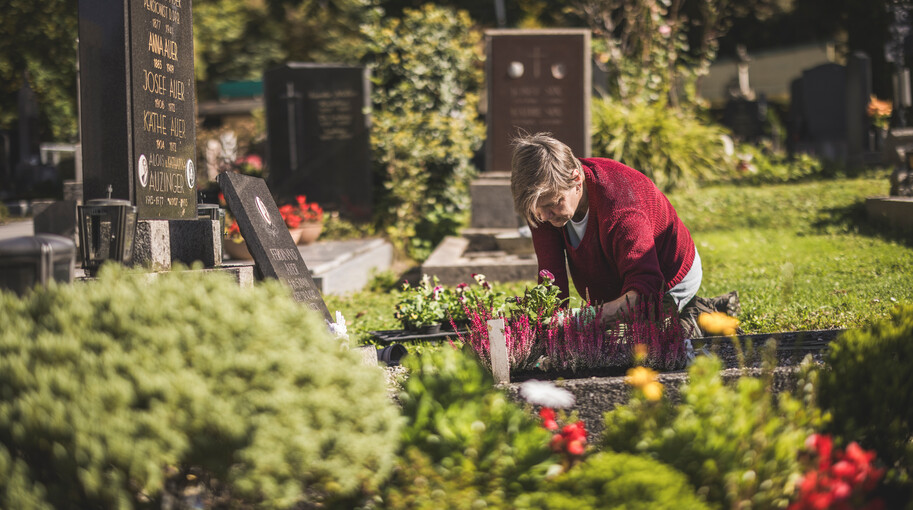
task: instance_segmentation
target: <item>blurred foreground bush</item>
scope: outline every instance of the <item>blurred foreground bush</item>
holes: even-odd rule
[[[610,452],[599,452],[589,457],[586,461],[552,482],[543,485],[543,491],[521,495],[517,502],[517,508],[544,510],[581,510],[612,509],[675,510],[679,509],[700,510],[709,508],[695,493],[684,475],[673,468],[644,456]]]
[[[781,393],[773,395],[770,367],[764,378],[743,376],[733,385],[724,384],[720,374],[721,364],[718,358],[699,356],[689,371],[690,382],[681,389],[682,402],[676,406],[667,400],[651,401],[635,394],[630,403],[607,413],[603,444],[608,449],[620,452],[646,454],[683,472],[707,501],[722,508],[781,508],[788,504],[801,469],[797,455],[808,436],[819,428],[822,420],[814,399],[816,372],[807,364],[802,367],[797,385],[798,394]]]
[[[547,447],[551,436],[530,413],[509,400],[504,392],[495,388],[491,375],[469,354],[446,347],[407,359],[410,374],[401,397],[405,425],[402,434],[402,449],[384,499],[386,508],[407,509],[431,509],[513,508],[513,500],[524,492],[536,488],[556,459]]]
[[[910,366],[913,361],[913,304],[896,307],[888,320],[877,322],[865,329],[847,331],[830,344],[826,367],[821,373],[820,400],[822,407],[833,414],[830,430],[847,441],[856,441],[865,448],[875,450],[888,469],[886,481],[899,493],[886,495],[891,500],[911,501],[911,477],[913,473],[913,379]],[[909,504],[903,508],[912,508],[913,504]]]
[[[193,466],[224,483],[233,501],[265,508],[283,508],[351,493],[379,483],[391,469],[398,430],[397,412],[386,396],[382,372],[360,365],[360,358],[330,337],[322,319],[293,301],[277,281],[242,289],[227,276],[176,271],[152,277],[108,265],[95,281],[37,289],[21,300],[10,294],[0,294],[0,495],[0,508],[130,508],[160,501],[167,475]]]

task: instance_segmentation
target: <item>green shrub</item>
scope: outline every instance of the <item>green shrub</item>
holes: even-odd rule
[[[888,476],[907,478],[913,473],[913,379],[910,374],[910,365],[913,360],[913,304],[895,307],[888,319],[861,330],[848,330],[831,343],[826,360],[826,368],[821,373],[820,396],[821,407],[832,413],[833,419],[830,427],[833,432],[847,441],[857,441],[865,448],[877,450],[879,459],[897,470]]]
[[[469,182],[476,172],[470,161],[483,139],[484,127],[477,117],[478,93],[482,84],[480,44],[481,36],[475,29],[467,13],[428,4],[419,10],[405,9],[402,18],[380,19],[362,28],[367,41],[360,50],[359,60],[370,68],[373,87],[372,145],[375,163],[384,185],[378,204],[379,223],[396,246],[421,261],[444,236],[453,234],[468,220],[469,200]]]
[[[798,382],[798,394],[779,393],[775,399],[771,392],[772,377],[758,378],[743,376],[732,386],[724,385],[719,372],[722,364],[714,357],[699,357],[689,371],[690,382],[682,388],[682,402],[675,406],[667,401],[651,402],[636,394],[630,403],[605,414],[606,429],[603,435],[603,446],[614,451],[646,454],[683,472],[701,495],[725,508],[763,508],[786,507],[796,478],[801,469],[796,456],[807,437],[820,426],[821,418],[814,401],[816,374],[808,364],[803,365]]]
[[[676,510],[680,509],[699,510],[709,508],[696,494],[683,474],[666,465],[646,457],[614,452],[599,452],[589,457],[582,463],[552,482],[546,482],[539,492],[521,495],[516,502],[516,508],[551,510],[587,510],[591,509],[644,510]]]
[[[511,503],[519,494],[535,488],[555,459],[547,446],[551,436],[531,414],[510,401],[504,393],[494,388],[492,377],[468,354],[447,347],[405,360],[410,372],[401,395],[402,409],[406,422],[402,431],[402,447],[393,476],[384,496],[386,508],[431,509],[479,508],[483,504],[490,508],[511,508]]]
[[[661,190],[690,187],[702,181],[715,181],[731,175],[734,170],[733,163],[725,153],[722,137],[727,132],[721,127],[703,122],[690,110],[669,108],[663,99],[656,102],[633,101],[624,102],[604,97],[593,101],[593,122],[592,151],[595,156],[612,158],[640,171],[652,179]]]
[[[806,154],[799,154],[792,158],[784,154],[774,153],[759,147],[747,144],[739,145],[736,157],[737,161],[735,174],[731,179],[737,182],[755,185],[760,184],[793,182],[807,178],[822,175],[824,167],[820,160]]]
[[[98,280],[39,288],[20,300],[9,293],[0,294],[0,492],[0,508],[129,508],[160,499],[167,474],[193,466],[224,483],[235,501],[266,508],[285,507],[350,493],[378,483],[390,472],[398,429],[395,408],[386,396],[382,373],[359,365],[359,358],[330,337],[321,318],[294,302],[277,281],[244,290],[224,274],[177,271],[152,277],[111,266],[102,267]]]

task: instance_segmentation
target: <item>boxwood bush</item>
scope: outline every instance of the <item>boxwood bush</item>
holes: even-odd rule
[[[543,510],[593,510],[597,509],[632,510],[675,510],[679,509],[700,510],[711,508],[698,497],[685,476],[671,467],[646,457],[605,451],[594,454],[581,464],[555,480],[544,484],[540,492],[521,495],[516,502],[516,508]]]
[[[913,473],[913,379],[909,369],[913,361],[913,305],[907,304],[895,308],[888,319],[859,330],[848,330],[831,343],[826,360],[826,368],[821,371],[820,400],[822,407],[832,413],[831,431],[846,441],[858,441],[864,448],[877,450],[879,459],[887,465],[889,482],[895,485],[906,485],[906,499],[910,493],[910,478]]]
[[[0,508],[127,508],[159,502],[168,475],[193,467],[222,482],[234,502],[266,508],[282,508],[344,495],[378,484],[390,472],[398,434],[397,410],[387,397],[382,372],[360,365],[359,357],[330,336],[322,319],[293,301],[287,290],[275,281],[244,290],[223,274],[177,271],[152,277],[107,265],[96,280],[36,289],[21,299],[9,293],[0,294],[0,492]]]

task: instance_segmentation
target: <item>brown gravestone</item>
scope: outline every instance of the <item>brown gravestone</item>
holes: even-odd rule
[[[512,152],[511,139],[520,133],[548,132],[569,146],[577,156],[588,157],[591,151],[590,128],[591,69],[590,50],[590,31],[583,29],[556,29],[552,30],[486,30],[486,66],[488,101],[486,171],[509,171]]]
[[[296,245],[291,236],[266,183],[263,179],[230,172],[226,172],[219,175],[217,179],[230,211],[235,217],[248,248],[256,263],[258,269],[264,277],[276,278],[285,283],[291,288],[294,299],[323,314],[326,320],[332,322],[328,309]]]
[[[84,194],[86,200],[105,197],[108,185],[112,186],[114,198],[128,199],[137,206],[140,220],[197,219],[195,147],[194,61],[191,0],[79,0],[78,5],[81,112],[80,116],[83,160]]]

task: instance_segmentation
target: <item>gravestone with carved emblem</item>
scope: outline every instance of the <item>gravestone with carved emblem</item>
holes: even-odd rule
[[[230,172],[219,174],[217,180],[231,212],[235,217],[243,237],[260,273],[265,277],[278,279],[290,287],[294,299],[323,314],[325,319],[332,322],[328,309],[312,278],[311,274],[290,234],[266,183],[263,179]]]
[[[112,185],[112,198],[128,199],[136,206],[140,220],[184,220],[197,218],[195,145],[194,59],[191,0],[80,0],[78,4],[80,83],[81,108],[80,113],[83,165],[83,191],[85,200],[105,197],[108,185]]]

